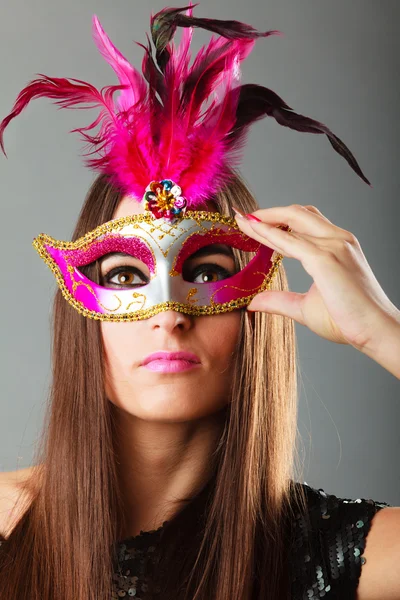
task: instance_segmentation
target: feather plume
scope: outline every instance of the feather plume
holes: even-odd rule
[[[118,105],[121,110],[127,110],[138,102],[143,102],[146,96],[147,88],[144,80],[141,74],[135,69],[112,43],[104,31],[96,15],[94,15],[93,20],[92,34],[97,47],[102,55],[112,67],[117,75],[121,85],[126,86],[118,99]]]
[[[141,73],[135,69],[109,39],[95,14],[93,18],[92,30],[94,41],[100,53],[115,71],[120,85],[108,86],[99,91],[90,84],[77,79],[51,78],[41,74],[20,92],[9,115],[0,123],[0,145],[5,155],[3,137],[5,128],[34,98],[43,97],[54,99],[60,108],[100,108],[99,116],[86,127],[71,130],[80,133],[89,148],[84,155],[86,165],[99,172],[108,174],[114,183],[126,193],[141,201],[146,187],[152,180],[171,179],[180,185],[190,208],[196,209],[228,181],[233,168],[239,166],[247,134],[251,125],[265,116],[273,117],[278,124],[296,131],[326,135],[333,148],[365,182],[369,183],[348,147],[324,124],[297,113],[272,90],[257,84],[240,85],[240,65],[251,52],[257,39],[282,34],[276,30],[261,32],[242,22],[192,17],[195,5],[191,3],[183,8],[165,8],[150,17],[151,40],[147,35],[147,46],[136,42],[144,51]],[[190,45],[195,26],[217,35],[201,48],[191,65]],[[173,39],[178,27],[183,28],[180,44],[176,47]],[[121,92],[115,101],[115,91]],[[99,126],[97,133],[92,131]]]

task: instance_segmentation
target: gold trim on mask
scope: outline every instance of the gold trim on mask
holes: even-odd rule
[[[138,222],[146,222],[150,224],[154,221],[154,216],[144,213],[127,216],[102,224],[75,241],[68,242],[57,240],[45,234],[40,234],[33,241],[33,246],[53,273],[64,298],[82,315],[95,320],[124,322],[141,320],[149,318],[163,311],[172,310],[195,316],[218,314],[231,311],[246,306],[259,292],[267,290],[283,259],[283,255],[277,253],[272,265],[263,282],[254,294],[226,302],[222,304],[214,304],[210,306],[191,306],[173,301],[168,301],[157,305],[143,311],[139,316],[136,312],[124,314],[106,314],[88,310],[81,303],[77,301],[68,289],[65,283],[61,272],[57,264],[45,248],[44,244],[48,244],[55,248],[67,250],[81,248],[101,235],[110,232],[117,231],[126,225]],[[177,222],[184,219],[194,219],[200,227],[202,221],[219,222],[240,230],[234,218],[224,216],[217,212],[212,213],[207,211],[187,211],[182,219],[178,218]],[[196,302],[193,296],[196,292],[196,288],[192,288],[189,293],[192,292],[189,302]],[[145,299],[145,294],[137,294],[142,295]]]

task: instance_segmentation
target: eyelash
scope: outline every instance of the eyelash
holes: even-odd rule
[[[126,287],[131,286],[133,287],[142,285],[140,283],[130,284],[125,285],[111,282],[112,278],[121,273],[130,272],[140,276],[147,283],[146,279],[141,271],[135,267],[131,266],[120,266],[110,270],[102,278],[103,285],[108,284],[113,284],[120,287]],[[213,270],[218,273],[225,276],[225,278],[234,275],[226,269],[218,265],[210,263],[205,263],[194,268],[193,271],[194,277],[207,270]]]

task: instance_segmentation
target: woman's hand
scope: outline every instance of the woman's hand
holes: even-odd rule
[[[246,309],[254,310],[286,316],[307,327],[321,337],[340,344],[349,344],[362,351],[372,348],[382,336],[382,327],[390,328],[392,321],[397,327],[400,341],[400,312],[388,298],[379,284],[366,259],[357,239],[352,233],[333,224],[316,207],[295,205],[262,209],[251,213],[262,221],[256,222],[236,215],[237,224],[245,234],[270,247],[285,257],[298,259],[314,281],[307,293],[286,292],[267,290],[256,295]],[[288,226],[291,231],[280,229],[277,225]]]

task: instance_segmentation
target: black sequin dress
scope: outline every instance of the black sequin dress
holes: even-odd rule
[[[391,506],[390,504],[369,499],[344,499],[325,493],[323,489],[314,489],[307,484],[296,483],[304,488],[307,500],[307,513],[298,513],[291,524],[290,563],[290,600],[315,600],[323,598],[327,600],[355,600],[362,566],[367,561],[363,556],[366,544],[366,540],[374,515],[383,508]],[[150,573],[158,573],[158,565],[157,545],[168,521],[158,529],[151,531],[141,531],[138,535],[129,537],[116,543],[117,557],[113,577],[113,599],[133,597],[137,600],[163,600],[158,594],[160,590]]]
[[[392,505],[383,502],[361,499],[346,499],[327,494],[321,489],[314,489],[304,482],[303,486],[306,493],[308,512],[307,518],[299,512],[292,526],[290,560],[291,600],[314,600],[324,598],[328,600],[355,600],[362,566],[366,561],[363,555],[373,516],[381,509]],[[113,599],[133,597],[137,600],[157,599],[159,588],[154,586],[152,595],[148,596],[152,581],[148,576],[149,571],[157,569],[157,544],[167,521],[158,530],[146,531],[118,542],[117,546],[118,558],[118,566],[113,577]]]

